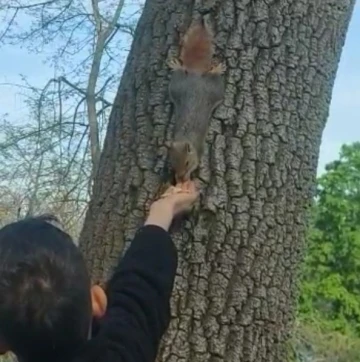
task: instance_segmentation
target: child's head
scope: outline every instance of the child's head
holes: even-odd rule
[[[0,230],[0,345],[3,351],[10,350],[23,359],[27,360],[54,355],[58,356],[72,351],[87,340],[92,317],[92,304],[90,280],[83,257],[70,236],[43,218],[31,218],[7,225]]]

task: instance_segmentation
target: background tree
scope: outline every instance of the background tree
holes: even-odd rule
[[[93,171],[95,173],[100,153],[102,140],[99,128],[99,118],[111,105],[111,101],[105,100],[107,96],[113,97],[121,75],[122,61],[128,52],[127,45],[132,38],[133,30],[138,18],[138,14],[142,6],[141,1],[110,0],[106,1],[92,0],[90,5],[78,0],[40,1],[18,0],[0,1],[0,17],[2,21],[0,28],[0,42],[4,44],[27,46],[31,52],[48,52],[48,62],[54,66],[56,76],[49,81],[40,94],[39,104],[44,96],[52,96],[47,93],[51,85],[55,85],[61,102],[69,104],[69,98],[72,97],[72,108],[75,120],[78,115],[79,108],[85,105],[88,124],[89,146]],[[127,17],[121,16],[126,11]]]
[[[317,318],[330,329],[360,335],[360,192],[360,143],[342,146],[339,159],[327,165],[325,174],[318,179],[318,186],[317,199],[314,208],[314,215],[309,236],[309,248],[304,266],[304,280],[300,306],[301,315],[307,319]]]
[[[94,281],[105,280],[125,243],[129,242],[144,219],[144,205],[154,194],[159,184],[166,157],[164,141],[171,137],[171,110],[167,90],[169,72],[165,62],[177,48],[179,41],[178,35],[186,30],[192,17],[207,12],[215,29],[217,53],[225,58],[228,66],[226,99],[214,114],[199,177],[202,182],[203,194],[200,213],[192,216],[183,229],[174,236],[179,250],[179,270],[172,301],[173,320],[159,352],[159,361],[287,361],[284,345],[293,319],[296,294],[297,268],[301,256],[306,226],[306,215],[313,193],[321,135],[326,122],[333,84],[354,1],[339,2],[310,0],[304,1],[223,1],[219,2],[169,1],[148,0],[142,13],[110,118],[94,192],[80,240],[81,246],[87,257]]]
[[[43,212],[56,212],[69,229],[73,231],[73,235],[78,235],[89,198],[90,193],[91,167],[91,157],[87,135],[89,127],[86,121],[81,122],[79,113],[74,121],[73,115],[64,113],[60,116],[57,112],[58,93],[56,92],[55,100],[51,97],[43,97],[34,89],[27,101],[30,114],[29,122],[16,124],[4,120],[1,125],[2,137],[0,144],[0,192],[3,196],[2,201],[6,203],[8,212],[6,218],[2,218],[1,222],[5,223],[21,217],[34,215]]]
[[[76,0],[42,1],[16,0],[4,1],[0,0],[0,46],[25,46],[32,52],[49,55],[46,62],[54,68],[54,75],[43,84],[31,85],[24,76],[20,84],[16,84],[21,93],[27,113],[24,119],[15,119],[9,115],[5,115],[1,125],[0,138],[0,194],[7,196],[1,200],[7,205],[6,217],[1,217],[1,222],[5,223],[20,217],[44,211],[56,212],[74,235],[78,235],[92,190],[92,179],[97,166],[99,155],[103,142],[113,98],[121,76],[124,58],[127,54],[142,2],[135,0],[112,0],[85,2]],[[15,86],[14,84],[0,83],[1,87]]]

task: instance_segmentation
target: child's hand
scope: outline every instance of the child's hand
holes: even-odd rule
[[[158,202],[162,200],[166,200],[166,203],[173,207],[174,217],[182,213],[190,211],[192,206],[198,197],[198,193],[194,181],[187,181],[186,184],[182,184],[170,187],[161,195],[160,200],[156,201]]]
[[[171,224],[174,217],[182,213],[190,211],[192,206],[196,200],[198,196],[198,191],[196,190],[195,183],[189,180],[186,191],[183,191],[181,188],[172,186],[165,192],[161,198],[153,203],[150,208],[150,212],[145,224],[146,225],[150,224],[159,226],[167,230],[169,229]]]

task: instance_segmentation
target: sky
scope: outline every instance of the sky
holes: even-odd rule
[[[359,42],[360,20],[360,3],[358,0],[353,14],[342,55],[334,87],[329,117],[323,134],[319,160],[318,173],[322,173],[326,164],[337,158],[342,144],[360,141],[360,50]],[[25,75],[30,84],[41,86],[45,85],[48,79],[54,77],[54,71],[44,64],[45,57],[14,46],[8,46],[1,49],[0,66],[0,114],[9,113],[11,121],[23,118],[26,110],[21,93],[23,89],[6,84],[11,83],[21,84],[21,75]]]

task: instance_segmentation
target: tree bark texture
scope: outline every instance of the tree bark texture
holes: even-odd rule
[[[169,70],[165,62],[178,53],[179,37],[199,13],[207,13],[216,36],[216,55],[226,62],[226,97],[213,116],[198,177],[202,187],[201,210],[189,218],[174,236],[179,252],[179,265],[172,301],[172,321],[159,352],[159,361],[174,362],[233,362],[279,362],[287,360],[284,346],[293,320],[296,295],[297,266],[301,260],[306,226],[306,211],[312,199],[322,132],[326,123],[334,79],[355,0],[216,0],[200,2],[195,0],[148,0],[140,20],[111,115],[100,166],[80,242],[87,259],[94,281],[102,281],[108,277],[124,245],[130,242],[136,230],[144,220],[144,206],[154,194],[159,185],[167,154],[164,142],[171,139],[173,126],[171,119],[172,109],[168,96]]]

